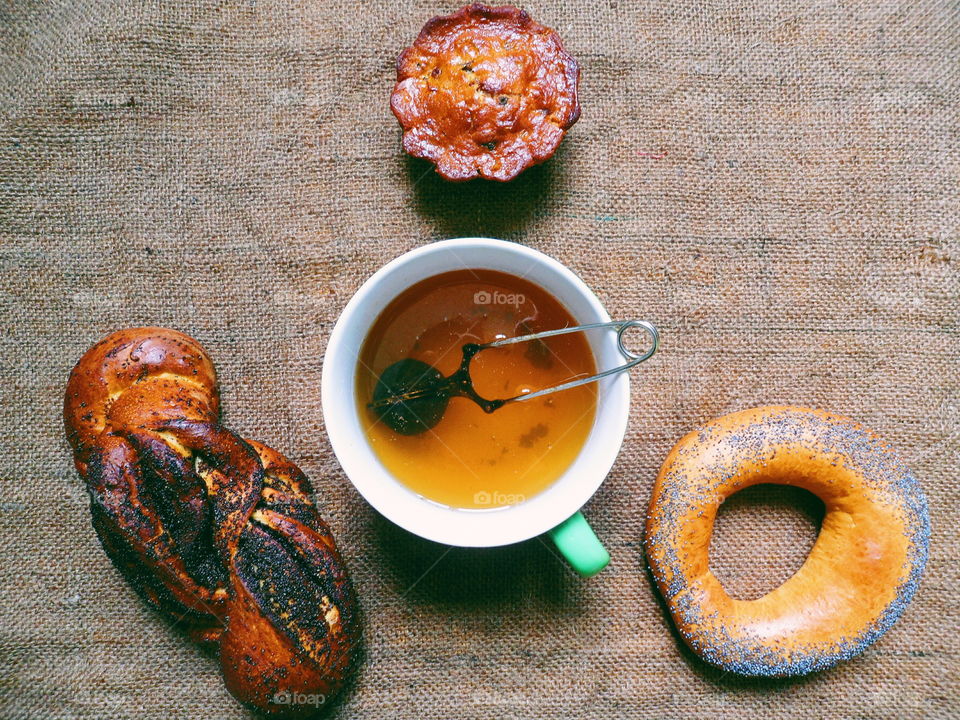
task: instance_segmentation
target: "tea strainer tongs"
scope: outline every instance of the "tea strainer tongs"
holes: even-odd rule
[[[477,403],[485,412],[490,413],[508,403],[525,401],[588,384],[609,376],[627,371],[650,358],[659,349],[660,337],[657,328],[647,320],[631,320],[594,323],[502,339],[483,344],[471,343],[463,345],[461,363],[457,371],[446,377],[438,370],[425,362],[410,358],[401,359],[387,367],[380,376],[374,390],[372,400],[368,405],[390,428],[403,435],[415,435],[431,428],[442,418],[450,398],[456,396],[465,397]],[[521,394],[508,398],[489,400],[480,396],[474,388],[469,372],[470,362],[475,355],[485,350],[573,333],[606,328],[616,331],[617,348],[628,362],[587,377],[573,379],[555,386]],[[638,354],[629,349],[624,342],[624,335],[630,328],[640,328],[649,336],[649,346],[644,353]]]

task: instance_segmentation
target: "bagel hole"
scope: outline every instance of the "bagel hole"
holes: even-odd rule
[[[759,484],[744,489],[732,495],[720,506],[715,523],[709,553],[710,569],[730,596],[739,600],[752,600],[762,597],[787,581],[804,563],[817,538],[825,511],[824,504],[817,496],[802,488],[772,484]]]

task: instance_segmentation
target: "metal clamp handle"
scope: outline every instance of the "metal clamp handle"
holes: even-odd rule
[[[504,339],[480,345],[479,350],[498,347],[555,336],[594,329],[607,328],[616,329],[618,349],[624,357],[630,359],[627,363],[601,372],[586,378],[582,378],[549,388],[504,399],[503,403],[523,401],[594,382],[611,375],[626,371],[645,361],[657,352],[660,342],[659,332],[653,324],[647,321],[634,319],[623,321],[614,321],[603,323],[595,323]],[[636,327],[642,328],[650,337],[652,346],[644,353],[638,355],[626,347],[623,336],[627,330]]]

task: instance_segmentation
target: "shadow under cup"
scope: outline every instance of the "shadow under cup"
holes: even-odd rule
[[[369,331],[386,306],[414,284],[439,274],[462,269],[487,269],[522,277],[540,287],[565,307],[578,325],[611,320],[597,298],[575,274],[554,259],[530,248],[498,240],[472,238],[443,241],[420,247],[388,263],[365,282],[345,307],[330,337],[324,361],[322,384],[322,403],[327,432],[336,455],[352,484],[377,511],[407,531],[435,542],[466,547],[504,546],[548,532],[571,565],[583,575],[592,575],[604,567],[610,558],[578,510],[600,486],[617,456],[625,431],[629,407],[629,378],[625,372],[598,381],[594,423],[578,455],[556,482],[524,502],[489,510],[460,509],[441,505],[416,494],[388,471],[368,443],[355,393],[358,358]],[[613,332],[593,331],[586,335],[598,369],[614,368],[623,361]]]

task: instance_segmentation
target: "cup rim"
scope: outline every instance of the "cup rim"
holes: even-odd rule
[[[515,543],[543,534],[577,512],[599,488],[620,452],[629,416],[629,378],[626,372],[600,380],[594,424],[576,459],[554,483],[520,504],[490,509],[451,508],[421,496],[393,476],[385,468],[369,444],[362,428],[354,394],[356,379],[357,352],[380,313],[399,293],[383,293],[388,278],[401,277],[407,286],[441,272],[410,272],[427,256],[444,253],[457,257],[457,252],[503,255],[524,260],[565,286],[566,294],[575,294],[587,312],[567,307],[578,323],[607,322],[611,319],[597,297],[572,270],[548,255],[527,246],[493,238],[469,237],[426,243],[391,260],[365,280],[341,311],[327,344],[321,376],[321,403],[327,435],[336,457],[351,483],[365,500],[384,517],[415,535],[443,544],[468,547],[490,547]],[[607,345],[591,342],[591,348],[599,365],[598,348],[607,355]],[[482,264],[474,263],[458,267],[483,268]],[[557,288],[543,287],[556,297]]]

